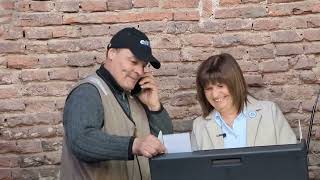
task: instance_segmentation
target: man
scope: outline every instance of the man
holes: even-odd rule
[[[64,110],[64,125],[65,133],[62,156],[61,173],[61,179],[66,180],[98,180],[102,179],[113,180],[134,180],[139,179],[148,180],[150,177],[148,158],[165,152],[165,148],[155,136],[160,130],[164,133],[173,133],[172,124],[168,114],[161,104],[159,99],[158,90],[154,77],[150,72],[145,72],[145,67],[149,63],[155,68],[160,68],[160,63],[152,54],[149,39],[144,33],[134,28],[124,28],[114,35],[107,48],[106,59],[102,66],[92,75],[79,82],[71,92],[67,98]],[[132,92],[136,84],[141,88],[140,92]]]

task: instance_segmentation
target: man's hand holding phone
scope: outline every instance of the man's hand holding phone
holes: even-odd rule
[[[143,103],[148,107],[150,111],[156,111],[160,110],[161,106],[159,96],[159,91],[154,77],[150,72],[146,72],[139,82],[138,82],[141,88],[141,92],[138,95],[138,97],[142,103]]]

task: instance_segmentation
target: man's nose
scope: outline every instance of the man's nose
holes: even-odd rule
[[[140,65],[139,65],[136,67],[136,71],[138,74],[140,76],[144,75],[144,66]]]

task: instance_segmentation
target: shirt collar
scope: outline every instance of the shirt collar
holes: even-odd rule
[[[111,74],[104,66],[105,65],[101,65],[99,69],[96,72],[99,77],[102,78],[105,83],[107,83],[111,90],[115,93],[121,94],[124,93],[124,89],[119,85]]]

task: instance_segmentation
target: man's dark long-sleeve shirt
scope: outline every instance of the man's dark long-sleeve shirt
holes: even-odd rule
[[[84,161],[91,162],[95,162],[109,160],[133,160],[132,148],[134,137],[108,135],[100,129],[104,126],[104,111],[101,98],[98,90],[94,85],[87,83],[80,85],[72,91],[67,100],[65,105],[63,119],[64,117],[64,125],[67,143],[69,147],[76,157]],[[157,135],[160,129],[164,133],[173,133],[172,123],[166,110],[161,106],[160,111],[150,111],[145,106],[145,110],[148,118],[151,131],[152,134]],[[128,105],[128,101],[124,91],[116,82],[109,72],[102,66],[96,72],[108,85],[124,111],[131,120],[130,109]]]

